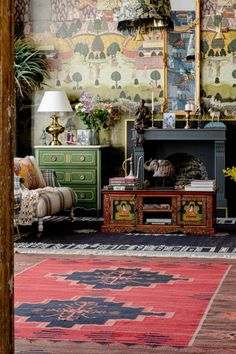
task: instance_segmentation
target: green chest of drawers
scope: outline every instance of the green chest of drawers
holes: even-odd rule
[[[38,164],[41,169],[51,168],[55,170],[59,181],[62,186],[64,185],[72,187],[76,191],[78,198],[78,207],[86,209],[95,209],[98,213],[101,209],[101,188],[106,181],[105,171],[105,167],[103,163],[104,158],[109,148],[105,146],[35,146],[34,149],[35,154]],[[104,173],[102,174],[102,169]]]

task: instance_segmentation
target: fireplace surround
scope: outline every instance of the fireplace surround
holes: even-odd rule
[[[216,179],[217,191],[217,215],[222,216],[226,215],[227,205],[227,201],[225,197],[225,179],[223,171],[225,167],[225,151],[226,127],[221,127],[219,128],[187,129],[166,129],[152,128],[144,129],[144,140],[142,144],[137,144],[137,134],[136,130],[132,129],[132,139],[134,146],[134,168],[137,174],[138,159],[140,160],[139,167],[139,181],[141,186],[143,186],[145,178],[145,171],[143,166],[143,162],[151,158],[160,159],[164,159],[173,154],[180,153],[187,153],[192,155],[201,161],[207,169],[208,179]]]

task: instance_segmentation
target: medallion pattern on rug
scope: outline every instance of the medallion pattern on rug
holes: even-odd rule
[[[71,340],[81,342],[94,342],[102,344],[115,343],[122,343],[126,345],[132,345],[141,344],[153,347],[162,345],[177,346],[188,346],[197,329],[211,299],[214,295],[222,278],[228,269],[228,265],[209,263],[204,264],[156,262],[148,260],[138,260],[134,259],[125,261],[97,259],[85,261],[81,260],[59,259],[54,258],[43,261],[15,276],[15,338],[58,340]]]

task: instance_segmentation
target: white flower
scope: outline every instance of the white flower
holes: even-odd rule
[[[81,109],[82,106],[83,108],[83,105],[80,101],[79,103],[75,105],[75,110],[77,111]]]

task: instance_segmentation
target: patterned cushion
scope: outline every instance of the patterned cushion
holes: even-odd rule
[[[46,187],[46,183],[42,173],[40,169],[37,164],[35,157],[31,155],[30,157],[29,155],[29,157],[35,168],[36,169],[39,181],[39,186],[37,187],[42,188]]]
[[[29,155],[25,157],[20,159],[15,157],[14,162],[14,171],[16,175],[21,177],[23,180],[24,186],[29,189],[34,189],[39,188],[42,182],[40,178],[38,170],[37,165],[33,163]],[[44,183],[43,187],[44,185],[45,187],[45,181]]]
[[[61,186],[60,185],[57,179],[55,170],[49,169],[44,169],[42,170],[41,170],[46,186],[57,187]]]
[[[20,177],[15,175],[14,176],[14,208],[15,214],[18,214],[20,210],[21,200],[22,193],[22,189],[21,185],[22,181]]]
[[[35,217],[38,218],[50,215],[59,212],[63,210],[70,209],[74,206],[76,205],[77,200],[77,196],[73,189],[68,187],[59,187],[61,188],[56,188],[55,192],[51,193],[45,193],[39,196],[39,198],[36,209]]]

